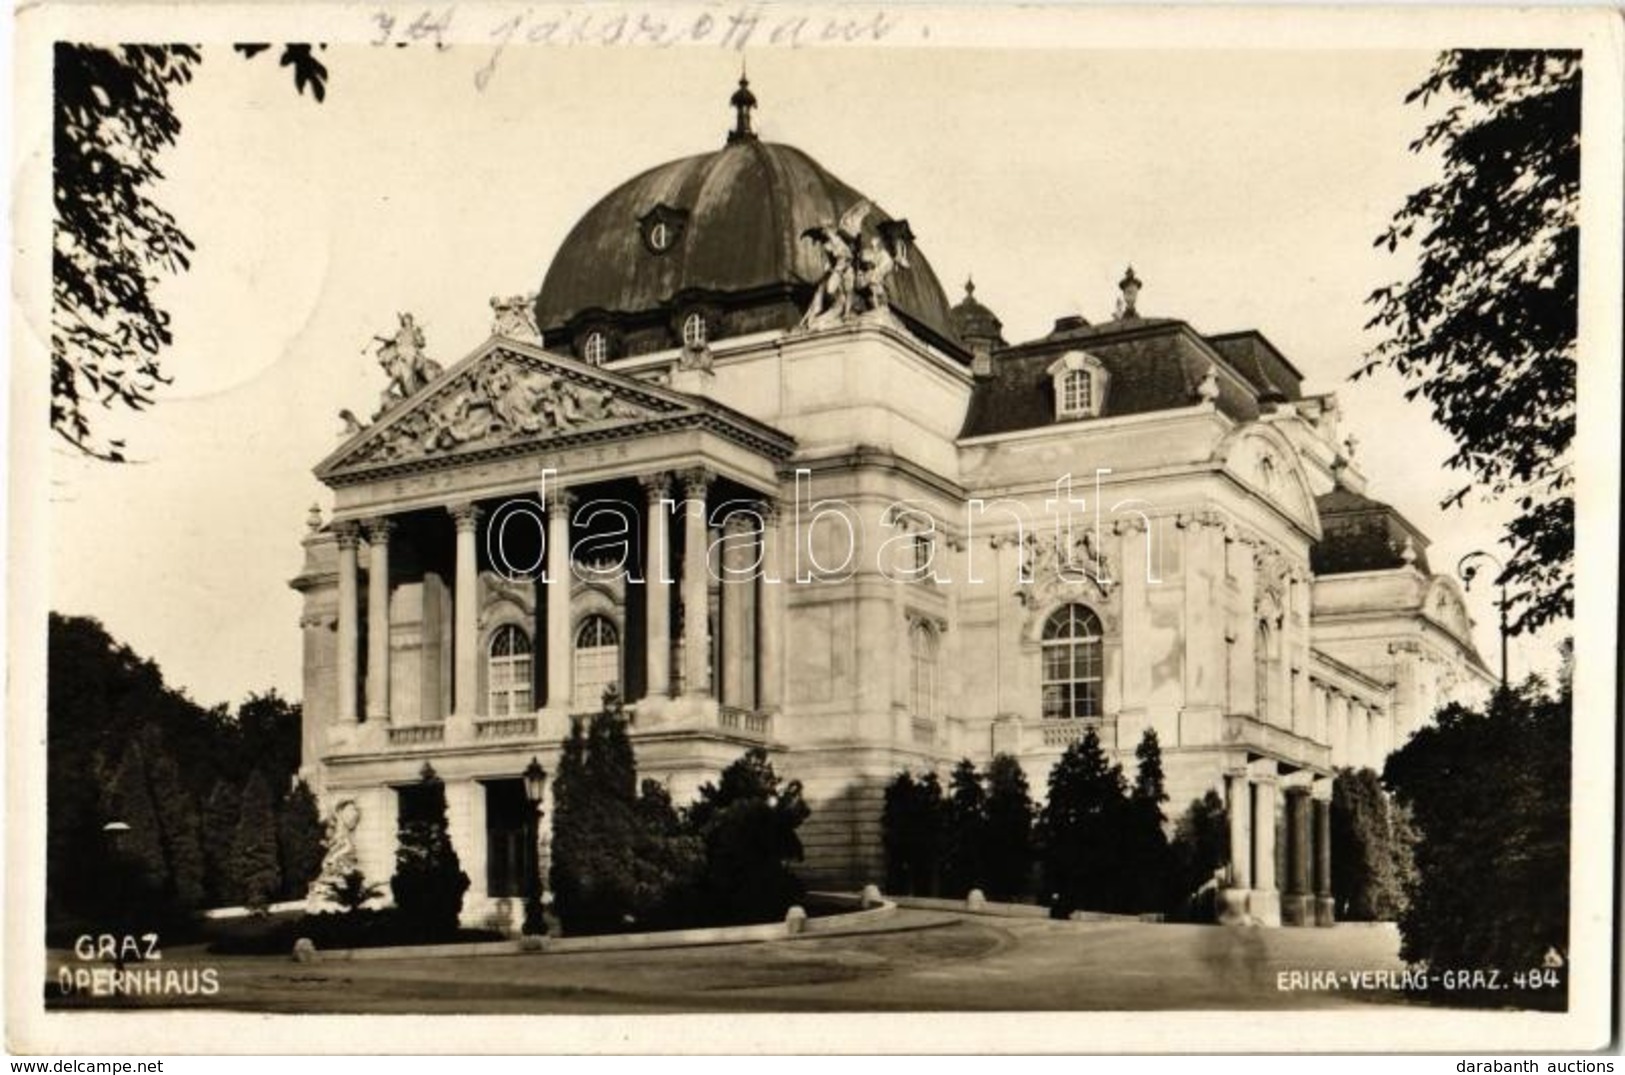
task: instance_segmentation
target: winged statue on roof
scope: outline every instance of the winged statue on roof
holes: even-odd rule
[[[892,300],[888,282],[898,268],[909,268],[908,249],[913,236],[906,220],[885,220],[878,223],[865,242],[864,225],[876,207],[865,197],[847,209],[837,222],[826,222],[804,230],[800,238],[817,244],[825,259],[825,269],[799,327],[810,330],[843,323],[856,314],[887,308]]]

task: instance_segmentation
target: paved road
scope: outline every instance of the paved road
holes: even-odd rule
[[[1280,989],[1278,974],[1297,971],[1399,971],[1397,934],[1390,926],[1271,930],[1116,922],[1055,922],[1038,919],[1009,919],[903,910],[888,922],[909,929],[743,945],[634,952],[520,955],[298,964],[280,957],[220,957],[195,948],[166,951],[165,970],[215,968],[221,987],[214,997],[119,1001],[115,1006],[178,1006],[278,1012],[598,1012],[771,1011],[1303,1009],[1396,1002],[1403,996],[1394,990]],[[47,986],[51,1007],[109,1006],[109,1001],[62,1000]],[[70,956],[53,952],[51,980]]]

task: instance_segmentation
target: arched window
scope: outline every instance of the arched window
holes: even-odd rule
[[[682,335],[684,346],[692,350],[697,350],[704,347],[707,342],[707,326],[705,318],[701,313],[695,312],[687,315],[682,324]]]
[[[532,647],[530,637],[516,625],[508,624],[497,628],[490,641],[487,672],[488,698],[487,716],[497,718],[533,713],[532,688]]]
[[[1045,719],[1065,719],[1095,717],[1101,716],[1102,656],[1102,626],[1097,614],[1082,605],[1070,604],[1059,609],[1047,619],[1042,636],[1042,714]]]
[[[1060,410],[1062,416],[1081,416],[1090,414],[1092,409],[1092,387],[1090,370],[1078,369],[1066,372],[1061,383],[1061,403]]]
[[[601,365],[608,356],[608,343],[606,335],[601,331],[592,331],[586,338],[583,345],[583,359],[591,365]]]
[[[615,624],[604,615],[592,614],[582,620],[576,632],[573,671],[575,706],[579,711],[595,710],[601,706],[605,689],[612,685],[621,690],[619,635]]]
[[[914,717],[925,719],[936,719],[935,705],[937,690],[938,652],[938,634],[931,625],[921,621],[915,621],[910,628],[910,665],[911,669],[910,692],[911,711]]]

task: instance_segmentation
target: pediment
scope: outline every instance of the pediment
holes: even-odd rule
[[[681,394],[508,340],[495,338],[354,435],[315,469],[322,480],[348,471],[419,462],[434,462],[587,435],[693,411],[693,402]]]
[[[1265,425],[1251,423],[1231,431],[1216,448],[1214,458],[1239,480],[1292,519],[1312,538],[1319,540],[1321,531],[1308,478],[1297,450],[1285,435]]]

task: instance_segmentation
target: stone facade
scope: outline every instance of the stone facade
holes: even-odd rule
[[[1444,699],[1487,686],[1456,587],[1416,558],[1317,575],[1327,497],[1364,489],[1347,445],[1338,444],[1333,397],[1302,395],[1290,365],[1261,339],[1204,338],[1182,322],[1142,320],[1131,302],[1116,320],[1092,326],[1071,318],[1047,338],[1010,348],[980,303],[973,348],[945,337],[938,310],[922,324],[903,306],[855,313],[831,327],[697,335],[665,349],[572,357],[582,320],[554,326],[539,306],[542,340],[495,336],[353,435],[316,470],[335,497],[330,519],[313,518],[296,587],[305,597],[304,769],[327,809],[354,801],[361,868],[376,882],[392,874],[397,796],[428,760],[446,783],[452,840],[473,883],[464,911],[469,920],[517,923],[511,804],[521,772],[533,757],[551,772],[571,717],[597,709],[599,688],[612,683],[626,700],[641,773],[667,782],[679,803],[751,745],[768,747],[781,774],[803,781],[812,813],[803,831],[809,883],[854,887],[881,877],[881,791],[895,773],[1016,755],[1040,795],[1051,763],[1090,726],[1128,762],[1144,728],[1159,734],[1174,808],[1215,789],[1227,797],[1234,854],[1222,900],[1225,913],[1272,923],[1329,922],[1328,805],[1334,766],[1379,764]],[[630,230],[627,256],[654,256]]]

